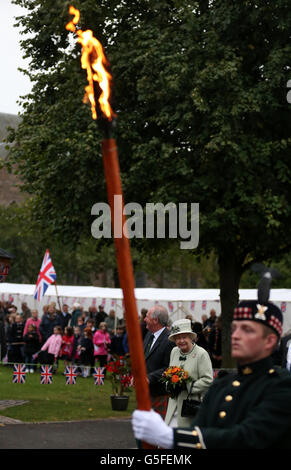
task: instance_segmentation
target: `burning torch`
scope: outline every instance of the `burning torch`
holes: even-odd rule
[[[107,188],[108,199],[111,209],[112,221],[119,221],[119,226],[123,227],[122,233],[116,236],[114,232],[114,239],[120,284],[123,293],[128,340],[137,399],[138,409],[147,411],[151,410],[151,403],[148,384],[141,331],[138,316],[134,291],[135,286],[129,240],[124,231],[126,227],[126,220],[123,209],[124,205],[117,146],[116,142],[111,133],[116,115],[113,111],[110,104],[110,85],[111,77],[107,69],[108,63],[101,44],[93,35],[91,30],[82,31],[76,28],[80,14],[72,5],[68,12],[75,17],[65,26],[67,30],[74,32],[78,37],[77,41],[82,45],[81,64],[83,69],[87,71],[88,84],[85,89],[84,102],[90,102],[93,120],[98,120],[104,135],[102,142],[102,155]],[[122,202],[121,207],[116,209],[114,205],[114,195],[119,195]]]

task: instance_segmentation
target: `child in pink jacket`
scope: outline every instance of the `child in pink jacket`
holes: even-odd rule
[[[31,324],[35,325],[36,329],[40,341],[40,343],[42,339],[40,333],[39,328],[41,321],[38,317],[38,312],[36,309],[31,311],[31,317],[29,317],[26,321],[23,333],[23,336],[27,334],[29,325]]]
[[[93,337],[94,351],[94,355],[96,359],[100,361],[100,367],[104,367],[107,363],[107,357],[109,353],[109,347],[111,343],[110,335],[109,334],[107,330],[107,326],[105,322],[100,322],[99,327],[99,329],[95,332]],[[106,372],[106,369],[103,371]]]
[[[55,326],[53,331],[55,332],[47,339],[47,340],[44,344],[41,349],[41,351],[47,351],[47,358],[46,363],[49,365],[53,365],[57,358],[59,354],[62,344],[62,328],[58,326]]]

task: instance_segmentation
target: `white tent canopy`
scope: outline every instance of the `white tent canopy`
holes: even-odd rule
[[[74,303],[78,301],[85,310],[92,306],[98,307],[101,303],[107,313],[111,308],[116,311],[117,317],[122,318],[124,309],[123,306],[123,294],[121,289],[117,288],[108,288],[89,286],[57,286],[57,292],[55,286],[51,284],[41,302],[36,301],[34,297],[35,285],[28,284],[0,283],[0,301],[11,301],[21,312],[21,303],[25,301],[30,308],[37,308],[41,316],[43,306],[53,301],[57,303],[59,298],[60,304],[66,303],[72,309]],[[143,308],[149,308],[158,303],[165,306],[169,311],[170,317],[172,321],[181,318],[187,314],[191,314],[194,321],[200,321],[203,314],[209,315],[209,313],[212,308],[216,310],[217,315],[221,313],[220,300],[220,293],[219,289],[183,289],[135,288],[135,295],[137,303],[138,313]],[[291,328],[291,289],[271,289],[270,301],[274,302],[282,311],[284,316],[284,332]],[[240,289],[239,294],[240,300],[251,300],[257,298],[257,289]]]

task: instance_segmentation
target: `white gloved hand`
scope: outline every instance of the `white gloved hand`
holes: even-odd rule
[[[148,443],[165,449],[169,449],[173,447],[174,438],[173,437],[173,429],[166,425],[162,418],[159,414],[152,410],[151,411],[135,410],[132,416],[132,425],[135,437],[135,438]]]

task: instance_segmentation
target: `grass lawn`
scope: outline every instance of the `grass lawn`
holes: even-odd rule
[[[111,387],[110,374],[107,375],[103,386],[98,386],[94,384],[94,378],[90,377],[86,378],[78,377],[75,385],[66,385],[66,377],[62,374],[64,370],[62,361],[59,361],[59,368],[56,374],[54,374],[52,384],[48,385],[40,385],[40,372],[39,367],[33,374],[29,373],[26,376],[26,380],[25,384],[12,383],[13,373],[13,367],[0,365],[0,401],[5,400],[28,400],[29,403],[4,409],[0,409],[0,415],[27,422],[88,420],[92,419],[116,417],[130,417],[133,411],[136,407],[135,393],[133,389],[128,393],[129,397],[129,403],[127,411],[112,411],[110,398],[111,392]]]

